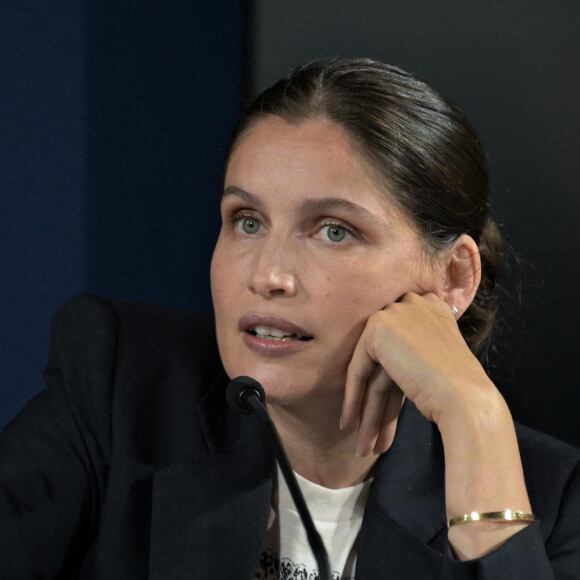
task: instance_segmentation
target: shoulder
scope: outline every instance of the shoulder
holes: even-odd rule
[[[117,330],[119,323],[127,328],[133,328],[142,330],[163,328],[183,334],[189,332],[203,331],[213,334],[213,314],[208,312],[198,312],[133,301],[110,299],[89,293],[85,293],[76,296],[67,301],[56,313],[53,320],[53,327],[64,332],[82,335],[88,331],[94,336],[94,331],[111,332]]]
[[[567,506],[564,510],[571,516],[573,511],[580,518],[580,450],[555,438],[519,424],[516,424],[516,428],[526,483],[534,512],[539,517],[542,524],[542,531],[545,539],[551,534],[558,519],[565,515],[563,511],[563,506]]]
[[[567,480],[570,475],[576,468],[580,462],[580,450],[573,446],[548,435],[517,423],[516,430],[524,469],[529,480],[536,485],[546,484],[552,488],[560,480]]]
[[[83,294],[70,299],[54,316],[49,363],[45,374],[49,390],[64,391],[75,415],[83,417],[82,425],[95,424],[104,435],[101,440],[112,438],[109,445],[131,448],[131,454],[151,464],[165,461],[168,457],[181,456],[183,449],[192,449],[186,442],[197,441],[198,403],[223,370],[218,352],[212,313],[190,311],[131,301],[107,299],[91,294]]]
[[[191,348],[201,353],[200,360],[204,360],[205,355],[216,353],[216,343],[213,314],[208,312],[197,312],[132,301],[108,299],[92,294],[81,294],[71,299],[62,306],[53,318],[52,331],[52,341],[57,348],[73,352],[85,349],[90,345],[90,352],[97,353],[99,349],[113,348],[125,357],[138,356],[142,361],[144,356],[153,355],[158,358],[171,349]]]
[[[107,299],[93,294],[82,294],[71,299],[55,314],[53,321],[49,361],[46,372],[47,379],[55,373],[66,386],[79,392],[79,385],[84,385],[110,398],[137,390],[142,391],[167,388],[168,382],[178,383],[186,376],[192,389],[196,383],[207,385],[221,370],[212,313],[190,311],[131,301]]]

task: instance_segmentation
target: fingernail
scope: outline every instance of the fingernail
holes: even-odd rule
[[[343,422],[342,415],[339,420],[339,429],[342,430],[343,430]]]

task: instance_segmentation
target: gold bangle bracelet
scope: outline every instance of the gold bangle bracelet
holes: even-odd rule
[[[449,520],[447,524],[449,528],[455,525],[479,521],[492,520],[500,522],[520,521],[533,522],[537,519],[534,514],[526,513],[519,511],[513,511],[509,509],[505,510],[496,512],[475,512],[467,513],[463,515]]]

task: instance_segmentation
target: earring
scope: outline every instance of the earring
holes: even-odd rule
[[[453,315],[454,317],[458,312],[458,310],[456,306],[454,305],[453,304],[450,308]]]

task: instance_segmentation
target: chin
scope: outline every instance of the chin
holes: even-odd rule
[[[281,359],[273,359],[255,358],[252,353],[242,352],[236,352],[234,356],[226,356],[222,358],[226,372],[231,379],[241,376],[247,376],[253,378],[261,384],[266,394],[266,399],[269,404],[284,406],[291,406],[298,405],[304,402],[329,401],[339,396],[342,400],[346,378],[346,368],[340,369],[335,365],[324,367],[298,357],[293,360],[289,358]]]
[[[272,402],[294,396],[303,389],[303,385],[299,384],[297,377],[293,377],[293,373],[280,369],[273,369],[255,368],[248,371],[246,374],[257,380],[264,388],[268,402]]]
[[[269,404],[280,405],[286,405],[296,403],[316,389],[315,384],[304,377],[302,372],[294,372],[280,367],[274,368],[263,365],[232,365],[231,370],[226,368],[226,372],[231,379],[240,376],[248,376],[254,379],[260,383],[264,389],[266,396],[266,400]]]

